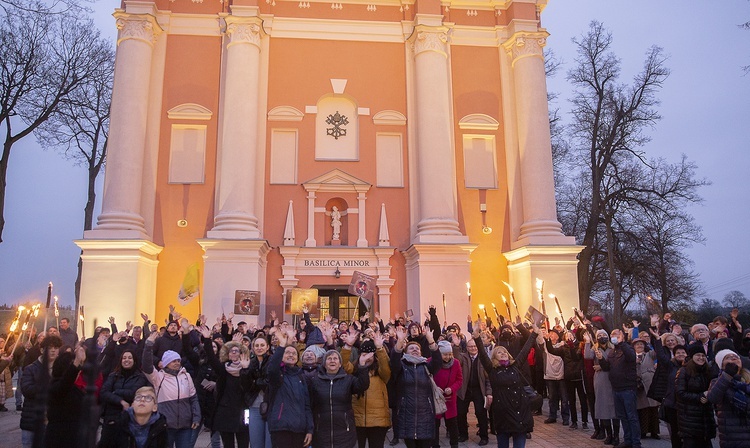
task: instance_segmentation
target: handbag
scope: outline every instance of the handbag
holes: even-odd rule
[[[432,388],[433,396],[434,411],[436,416],[444,414],[447,412],[447,406],[445,398],[442,391],[436,384],[434,380],[432,375],[426,365],[424,367],[427,374],[430,380]]]
[[[513,368],[514,367],[522,380],[524,384],[523,389],[524,394],[529,402],[529,406],[532,412],[532,413],[537,412],[542,409],[543,403],[543,397],[531,386],[521,370],[514,364]]]

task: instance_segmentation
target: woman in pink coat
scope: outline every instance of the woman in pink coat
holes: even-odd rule
[[[443,340],[438,343],[438,349],[440,353],[440,357],[433,356],[430,361],[430,370],[433,374],[433,378],[437,386],[442,390],[446,400],[447,412],[444,414],[436,416],[435,423],[436,428],[432,446],[434,448],[439,448],[439,431],[441,419],[445,418],[445,425],[447,429],[451,448],[458,447],[457,393],[461,388],[463,380],[461,367],[459,361],[454,358],[452,346],[450,342]]]

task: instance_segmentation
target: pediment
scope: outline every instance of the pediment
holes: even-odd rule
[[[304,117],[304,113],[297,109],[291,106],[277,106],[270,110],[267,116],[269,121],[301,121]]]
[[[379,125],[405,125],[407,120],[405,116],[401,113],[397,111],[393,110],[385,110],[378,112],[373,116],[373,120],[374,124]]]
[[[211,110],[197,103],[184,103],[167,110],[168,118],[171,119],[200,120],[210,120],[212,116]]]
[[[465,130],[497,130],[499,127],[499,122],[489,115],[481,114],[471,114],[463,117],[459,122],[459,128]]]
[[[302,184],[307,191],[349,192],[367,192],[372,185],[362,180],[339,169],[335,169],[326,173],[316,177]]]

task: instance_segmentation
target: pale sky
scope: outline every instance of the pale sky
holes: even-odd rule
[[[750,20],[750,0],[724,0],[717,2],[666,0],[550,0],[542,16],[543,24],[551,34],[547,44],[564,63],[558,75],[549,81],[549,89],[560,94],[556,104],[565,112],[570,90],[564,75],[576,55],[570,38],[584,34],[591,20],[601,21],[614,34],[614,49],[622,61],[625,82],[640,70],[647,47],[655,44],[661,46],[670,57],[667,64],[672,72],[659,96],[662,102],[659,110],[663,118],[651,132],[652,141],[645,150],[650,155],[676,162],[683,153],[698,164],[698,175],[710,179],[714,184],[700,191],[706,202],[691,209],[708,242],[690,250],[687,255],[692,258],[710,296],[720,300],[726,292],[737,288],[750,298],[750,243],[745,230],[750,222],[750,181],[747,173],[750,168],[750,76],[745,76],[740,67],[750,64],[750,31],[739,29],[739,24]],[[8,174],[5,216],[6,225],[0,249],[0,304],[45,299],[47,282],[52,281],[62,306],[74,304],[73,288],[79,251],[72,241],[81,237],[86,184],[85,168],[73,166],[56,153],[42,150],[31,136],[13,148]],[[114,39],[116,32],[111,14],[120,1],[98,0],[96,20],[104,34]]]

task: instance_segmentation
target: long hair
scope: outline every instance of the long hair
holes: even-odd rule
[[[219,352],[219,358],[220,362],[224,363],[229,361],[229,352],[232,348],[239,347],[241,355],[249,355],[250,353],[249,349],[245,346],[239,342],[231,341],[224,344],[221,348]]]
[[[500,365],[498,360],[496,359],[496,355],[500,353],[504,353],[508,355],[509,361],[509,365],[515,364],[515,359],[508,351],[504,346],[498,345],[492,350],[491,355],[491,360],[493,367],[499,367]]]
[[[130,349],[128,348],[123,351],[120,355],[117,363],[113,371],[119,374],[122,370],[122,358],[125,353],[131,353],[134,361],[133,368],[132,366],[131,371],[139,371],[140,367],[139,359],[134,349]]]

